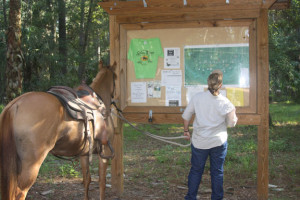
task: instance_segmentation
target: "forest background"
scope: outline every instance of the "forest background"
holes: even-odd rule
[[[98,62],[101,58],[105,64],[109,64],[109,15],[93,0],[59,0],[55,1],[51,0],[40,1],[36,0],[3,0],[0,5],[0,95],[0,103],[6,103],[16,96],[29,91],[44,91],[54,85],[66,85],[72,87],[79,84],[83,79],[89,83],[96,73]],[[270,101],[289,101],[300,102],[300,0],[291,0],[290,8],[285,10],[269,10],[269,47],[270,69]],[[16,62],[16,58],[20,58],[18,64],[11,64],[12,58]],[[18,17],[11,17],[9,13],[14,13]],[[17,46],[18,51],[11,50]]]

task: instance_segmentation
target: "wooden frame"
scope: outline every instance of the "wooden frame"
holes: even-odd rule
[[[112,64],[115,61],[119,64],[118,69],[117,92],[118,106],[122,108],[127,119],[137,122],[147,122],[149,108],[139,107],[127,107],[125,102],[126,90],[125,86],[127,82],[126,77],[127,50],[126,43],[126,31],[136,29],[155,29],[164,27],[173,28],[196,27],[240,26],[248,23],[250,28],[249,30],[251,37],[249,44],[252,48],[250,48],[250,67],[250,76],[253,81],[250,84],[251,90],[249,107],[238,109],[239,124],[258,125],[258,147],[257,194],[258,200],[268,200],[268,159],[269,117],[269,66],[268,43],[268,9],[286,9],[289,5],[290,0],[231,0],[227,1],[223,0],[187,0],[185,6],[182,0],[170,0],[166,1],[156,0],[145,0],[146,6],[143,1],[132,1],[124,2],[113,0],[111,1],[99,3],[110,16],[110,60]],[[123,166],[123,122],[116,118],[116,130],[114,144],[116,157],[112,162],[112,182],[113,188],[119,195],[124,191]],[[153,118],[153,123],[182,123],[180,108],[176,107],[151,107],[154,113],[161,113]]]
[[[245,114],[250,114],[250,120],[245,117],[239,117],[239,124],[256,125],[260,125],[260,116],[255,113],[257,113],[256,104],[256,40],[255,21],[251,19],[249,20],[237,20],[235,21],[231,20],[207,21],[209,20],[204,21],[180,23],[176,25],[175,23],[153,23],[145,24],[141,23],[129,24],[120,24],[120,61],[120,70],[123,72],[122,77],[123,82],[121,84],[121,93],[122,99],[120,99],[121,103],[120,105],[124,115],[128,120],[143,123],[148,123],[148,114],[150,109],[153,114],[152,123],[161,124],[161,123],[178,124],[182,123],[182,119],[181,117],[184,107],[176,107],[154,106],[127,106],[126,103],[127,87],[126,89],[127,82],[126,77],[127,71],[126,67],[127,59],[127,52],[128,48],[127,43],[127,30],[132,30],[164,29],[192,28],[209,27],[224,27],[247,26],[249,27],[250,40],[249,42],[250,50],[249,54],[250,68],[250,93],[249,97],[250,105],[246,107],[238,107],[237,110],[238,115],[245,116]]]

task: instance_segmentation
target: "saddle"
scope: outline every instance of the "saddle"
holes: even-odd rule
[[[99,100],[99,107],[96,106],[90,103],[93,98],[88,90],[76,90],[69,87],[63,86],[52,86],[47,92],[57,97],[67,111],[67,112],[73,119],[78,120],[92,120],[94,119],[93,114],[94,116],[93,111],[97,110],[100,111],[102,116],[106,115],[105,114],[105,107],[103,102]],[[81,87],[89,87],[87,86],[81,85]]]
[[[95,132],[94,128],[96,123],[95,118],[96,115],[101,115],[102,118],[105,119],[106,113],[105,105],[101,99],[93,97],[92,94],[94,93],[91,88],[84,84],[81,84],[78,88],[81,90],[75,90],[69,87],[63,86],[52,86],[47,92],[57,97],[65,108],[67,112],[73,119],[83,121],[84,123],[84,132],[85,140],[84,147],[88,139],[89,144],[93,144],[92,143],[91,133],[89,123],[91,120],[93,130],[93,134]],[[89,146],[89,162],[92,163],[92,151],[93,145],[90,145]],[[99,102],[93,102],[96,98]],[[54,155],[60,158],[60,156]],[[78,155],[73,157],[77,157],[80,153]],[[82,152],[84,148],[83,146]]]

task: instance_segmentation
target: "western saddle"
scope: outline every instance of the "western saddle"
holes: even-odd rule
[[[91,121],[93,129],[93,133],[95,132],[94,127],[96,122],[95,116],[100,114],[103,119],[106,119],[105,112],[106,114],[106,109],[104,104],[100,97],[96,94],[94,92],[90,87],[85,84],[81,84],[77,90],[64,86],[52,86],[47,92],[57,97],[64,107],[69,115],[74,119],[80,121],[84,121],[84,128],[85,144],[87,138],[89,140],[89,144],[93,144],[92,143],[91,133],[89,124]],[[93,145],[89,145],[89,156],[90,163],[92,159]],[[86,147],[84,146],[82,150]]]

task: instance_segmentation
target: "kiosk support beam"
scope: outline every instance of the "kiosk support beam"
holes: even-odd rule
[[[111,167],[112,181],[112,186],[113,190],[117,195],[121,195],[123,193],[124,189],[124,179],[123,175],[124,171],[123,162],[123,124],[121,120],[117,118],[115,119],[117,122],[115,129],[114,139],[113,143],[113,147],[115,151],[115,156],[113,160],[112,161]],[[116,60],[117,66],[117,74],[119,74],[120,66],[119,58],[120,58],[120,26],[116,21],[116,16],[110,16],[109,20],[111,21],[109,22],[110,28],[110,63],[114,63]],[[121,95],[120,94],[120,80],[119,77],[116,81],[116,92],[117,104],[121,103],[120,102]]]
[[[268,9],[261,9],[260,14],[257,20],[257,55],[258,61],[257,66],[258,68],[257,72],[258,86],[258,96],[257,104],[258,112],[261,116],[261,122],[258,128],[258,146],[257,153],[258,157],[257,164],[257,192],[258,200],[268,200],[268,187],[269,179],[268,175],[269,165],[268,155],[269,151],[269,92],[269,65],[268,42]]]

